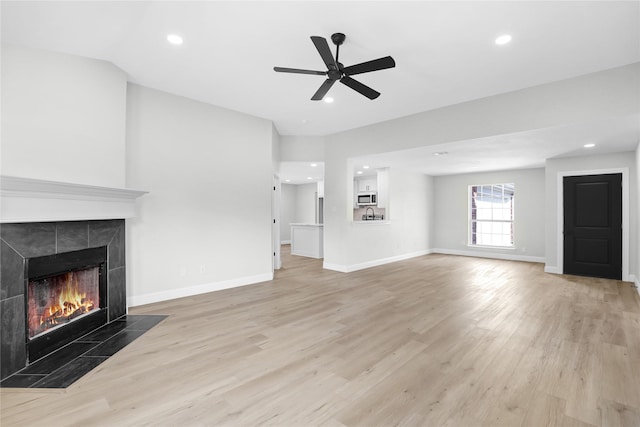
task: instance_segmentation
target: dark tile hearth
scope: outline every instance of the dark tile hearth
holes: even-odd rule
[[[79,338],[68,345],[38,360],[0,382],[0,388],[66,388],[130,343],[141,336],[167,317],[163,315],[126,315],[90,333]]]

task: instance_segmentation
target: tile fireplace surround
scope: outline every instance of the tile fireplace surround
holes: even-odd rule
[[[2,176],[0,180],[1,211],[0,220],[0,322],[1,340],[0,355],[2,362],[0,379],[4,379],[27,366],[26,352],[25,277],[25,259],[103,246],[107,246],[107,322],[113,322],[126,314],[125,218],[132,218],[135,214],[135,199],[146,193],[141,191],[82,185]]]

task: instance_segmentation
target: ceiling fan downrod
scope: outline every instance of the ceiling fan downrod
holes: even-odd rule
[[[340,47],[344,42],[346,39],[346,35],[342,33],[333,33],[331,37],[332,42],[336,45],[336,55],[335,59],[337,64],[338,64],[339,68],[341,68],[339,62],[339,51]]]

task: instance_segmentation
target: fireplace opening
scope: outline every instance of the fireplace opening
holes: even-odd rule
[[[99,278],[100,270],[98,266],[92,268],[74,271],[38,280],[29,280],[27,293],[29,305],[27,312],[29,313],[28,324],[28,337],[32,339],[37,336],[91,312],[99,308]]]
[[[106,273],[107,247],[100,247],[28,259],[27,263],[26,316],[27,358],[30,363],[65,345],[79,337],[107,323],[107,277]]]

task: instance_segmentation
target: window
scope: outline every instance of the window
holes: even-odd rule
[[[514,183],[506,184],[475,185],[470,187],[470,223],[469,244],[481,246],[514,247]]]

